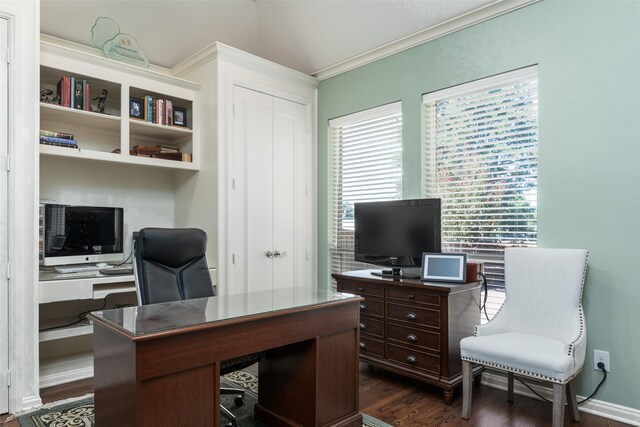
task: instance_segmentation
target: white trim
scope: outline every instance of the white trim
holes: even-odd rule
[[[538,65],[534,65],[503,73],[480,79],[428,93],[423,95],[423,104],[436,101],[442,99],[465,95],[469,93],[487,90],[496,87],[501,87],[510,84],[538,78]]]
[[[337,128],[363,121],[383,116],[400,113],[402,112],[402,101],[397,101],[392,103],[364,110],[354,113],[332,119],[329,120],[329,127],[333,128]]]
[[[38,307],[37,298],[38,268],[34,249],[38,244],[38,209],[37,204],[39,188],[35,179],[39,166],[36,142],[39,121],[38,90],[39,72],[38,53],[40,17],[38,0],[0,3],[0,14],[9,19],[9,37],[11,62],[9,66],[9,124],[9,147],[11,159],[11,172],[9,178],[9,253],[12,271],[9,289],[9,368],[11,372],[11,385],[9,389],[9,412],[20,410],[27,404],[39,403],[38,391],[38,344],[36,331],[38,326]]]
[[[80,52],[86,55],[94,56],[99,58],[106,59],[100,49],[76,43],[41,33],[40,36],[40,41],[45,43],[54,45],[77,52]],[[170,75],[170,70],[167,68],[151,64],[149,64],[148,70],[161,74]],[[142,69],[144,68],[136,67]]]
[[[43,36],[40,42],[40,54],[49,54],[55,57],[61,57],[69,59],[74,59],[110,70],[120,71],[127,74],[154,80],[155,81],[178,86],[185,89],[196,91],[200,91],[200,85],[196,83],[170,75],[169,70],[158,67],[150,67],[147,69],[120,62],[97,55],[93,49],[87,47],[49,36]]]
[[[231,60],[254,69],[261,69],[269,73],[278,75],[282,78],[291,79],[295,81],[300,81],[310,85],[317,86],[318,82],[316,78],[300,72],[287,68],[283,66],[251,54],[242,51],[219,42],[215,42],[171,68],[171,74],[175,76],[184,76],[198,68],[204,64],[221,56],[226,60]]]
[[[378,60],[392,55],[463,29],[532,4],[541,0],[498,0],[489,4],[460,16],[449,20],[372,50],[326,68],[319,70],[311,74],[321,80],[326,79]]]
[[[640,409],[636,409],[608,402],[593,399],[578,406],[580,411],[613,420],[636,426],[640,426]],[[482,375],[482,384],[497,389],[507,391],[507,380],[506,376],[495,373],[485,371]],[[535,391],[544,397],[551,400],[553,396],[552,388],[546,385],[542,385],[534,384],[531,379],[528,383]],[[533,393],[518,381],[514,381],[514,393],[539,400],[541,399]],[[579,401],[585,398],[584,396],[577,396],[577,400]],[[549,383],[541,382],[540,384],[551,384]]]

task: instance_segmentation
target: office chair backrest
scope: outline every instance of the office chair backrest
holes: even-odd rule
[[[581,301],[587,262],[588,251],[576,249],[515,248],[507,248],[505,252],[505,274],[506,300],[502,309],[511,321],[514,331],[550,337],[569,342],[576,337],[576,333],[584,327]]]
[[[205,255],[207,239],[206,233],[199,229],[180,229],[146,228],[139,231],[134,247],[135,257],[135,274],[139,305],[214,296],[214,291]]]

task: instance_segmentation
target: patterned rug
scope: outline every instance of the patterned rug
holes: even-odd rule
[[[86,398],[56,405],[18,416],[18,420],[21,427],[95,427],[93,397]],[[237,427],[264,427],[263,424],[253,419],[253,407],[257,401],[258,379],[255,374],[256,369],[249,369],[235,372],[221,377],[222,387],[242,388],[246,390],[245,397],[245,404],[237,408],[233,403],[233,396],[221,396],[221,403],[237,416]],[[363,414],[363,427],[391,427],[390,425],[367,415]],[[220,420],[223,424],[228,420],[222,415]]]

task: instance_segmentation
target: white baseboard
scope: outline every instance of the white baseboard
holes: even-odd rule
[[[21,410],[25,410],[40,406],[42,405],[42,401],[40,397],[41,396],[27,396],[22,399],[22,403]]]
[[[88,378],[93,377],[93,366],[87,367],[63,372],[40,376],[40,380],[39,382],[40,388],[44,388],[66,383],[80,380]]]
[[[593,399],[579,406],[580,411],[600,416],[609,419],[629,424],[635,426],[640,426],[640,410],[615,404]],[[507,377],[486,371],[482,374],[482,384],[491,387],[502,390],[507,390]],[[552,388],[548,386],[549,383],[540,382],[533,380],[526,381],[538,394],[552,401]],[[514,393],[539,400],[541,399],[516,380],[514,383]],[[577,396],[578,401],[585,398],[584,396]]]

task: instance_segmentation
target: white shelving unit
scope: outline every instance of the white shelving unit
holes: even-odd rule
[[[39,342],[44,342],[74,337],[77,336],[88,335],[93,333],[93,325],[89,324],[79,324],[77,325],[71,326],[63,328],[47,330],[39,332]]]
[[[78,143],[78,148],[39,144],[40,166],[39,170],[40,198],[62,204],[123,207],[124,213],[125,259],[131,251],[131,233],[148,226],[167,227],[195,226],[175,213],[181,183],[192,180],[201,167],[200,119],[201,85],[157,71],[144,69],[107,59],[84,48],[43,35],[40,47],[40,89],[49,89],[56,95],[58,82],[65,75],[89,83],[91,111],[76,109],[45,102],[40,102],[40,129],[73,134]],[[93,376],[92,336],[94,327],[86,322],[74,323],[82,312],[99,309],[103,303],[108,310],[118,304],[136,304],[134,275],[109,276],[105,275],[63,275],[41,270],[39,285],[39,365],[40,387],[46,387]],[[143,99],[147,96],[170,101],[186,112],[186,126],[173,126],[151,123],[129,116],[130,98]],[[133,150],[136,145],[173,147],[188,155],[185,161],[137,156]],[[97,112],[97,99],[104,89],[107,93],[104,112]]]

